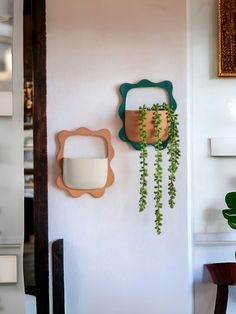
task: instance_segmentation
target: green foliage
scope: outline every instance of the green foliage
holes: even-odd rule
[[[229,208],[222,211],[223,213],[224,218],[228,221],[229,226],[233,229],[236,229],[236,192],[231,192],[226,195],[225,200],[226,203]]]
[[[163,159],[162,155],[162,151],[163,147],[161,139],[161,132],[162,130],[161,125],[162,119],[161,115],[159,111],[160,109],[157,105],[153,105],[152,110],[154,110],[153,122],[155,135],[155,139],[156,139],[154,147],[155,147],[155,158],[154,167],[155,165],[154,180],[155,184],[154,189],[155,211],[155,217],[156,215],[155,224],[155,228],[157,232],[157,234],[161,234],[161,229],[163,217],[161,210],[163,206],[162,201],[162,197],[163,193],[162,188],[163,173],[162,166]]]
[[[139,107],[139,127],[140,147],[141,147],[140,152],[140,193],[139,206],[139,210],[140,212],[144,210],[146,206],[147,202],[147,178],[148,174],[147,161],[147,134],[145,126],[146,126],[147,109],[145,105]]]
[[[168,138],[167,153],[169,157],[169,164],[168,168],[169,174],[168,190],[169,200],[169,205],[172,209],[175,205],[176,189],[175,185],[176,177],[176,172],[178,168],[180,155],[180,146],[178,126],[178,116],[167,104],[163,103],[162,105],[158,104],[154,104],[151,108],[148,108],[144,105],[139,107],[139,125],[140,147],[141,147],[140,154],[140,189],[139,210],[143,211],[147,204],[147,179],[148,175],[147,160],[147,135],[146,126],[147,110],[154,110],[153,122],[155,137],[155,160],[154,167],[155,165],[154,180],[155,184],[154,189],[155,211],[155,228],[158,234],[160,234],[162,225],[163,215],[161,211],[163,207],[162,199],[163,195],[163,188],[162,184],[163,178],[163,170],[162,165],[163,159],[162,155],[163,145],[161,138],[161,134],[162,130],[161,126],[162,118],[160,112],[161,110],[165,110],[167,115],[169,133]]]
[[[170,208],[174,208],[175,205],[176,189],[175,183],[176,179],[176,173],[179,165],[180,153],[180,144],[178,126],[179,125],[178,121],[178,117],[176,113],[167,105],[165,106],[167,113],[169,128],[169,133],[167,149],[167,153],[169,156],[169,168],[168,166],[169,176],[168,190],[169,198],[169,204]]]

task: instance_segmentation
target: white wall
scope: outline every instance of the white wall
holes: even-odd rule
[[[188,232],[186,144],[186,12],[184,0],[173,1],[133,0],[126,1],[90,0],[71,1],[51,0],[47,2],[47,34],[48,134],[49,172],[49,232],[51,241],[61,237],[65,239],[65,272],[66,306],[67,313],[95,314],[152,314],[157,313],[174,314],[186,314],[191,312],[191,283],[188,264]],[[178,194],[176,209],[164,208],[165,217],[162,235],[158,237],[154,230],[154,213],[152,195],[150,195],[146,212],[138,213],[139,158],[138,153],[119,140],[117,134],[121,126],[117,112],[120,101],[118,90],[119,85],[124,82],[136,82],[144,78],[157,82],[168,79],[174,83],[174,95],[177,101],[180,120],[182,158],[177,183]],[[97,200],[87,195],[77,199],[71,198],[55,186],[55,180],[59,172],[55,158],[58,148],[55,137],[58,131],[65,129],[71,130],[84,125],[92,129],[109,128],[112,134],[112,140],[116,153],[112,165],[116,178],[115,184],[106,191],[105,196]],[[153,163],[153,152],[151,148],[149,161]]]
[[[235,79],[217,78],[217,0],[190,0],[190,52],[191,64],[190,75],[191,105],[191,118],[192,132],[191,136],[192,150],[192,202],[193,222],[195,235],[194,270],[195,292],[195,314],[213,313],[215,304],[216,288],[209,279],[207,272],[204,272],[203,265],[207,263],[230,261],[234,261],[235,243],[236,233],[231,231],[222,215],[221,209],[227,208],[224,199],[227,192],[236,190],[235,172],[236,158],[210,157],[209,137],[233,137],[236,133],[235,109],[236,105]],[[235,313],[235,288],[231,287],[227,314]]]
[[[235,112],[236,104],[235,79],[217,78],[217,1],[211,0],[192,0],[192,37],[192,49],[191,53],[192,59],[192,104],[193,146],[193,198],[192,198],[194,217],[194,228],[195,232],[219,232],[229,230],[223,217],[221,211],[225,206],[224,198],[227,192],[235,190],[236,182],[236,176],[234,173],[236,159],[227,157],[210,157],[209,142],[209,138],[214,137],[231,137],[235,136],[236,128],[236,119]]]

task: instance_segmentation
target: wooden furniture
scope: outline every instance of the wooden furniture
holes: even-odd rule
[[[227,263],[219,263],[207,264],[205,265],[209,272],[211,276],[212,280],[217,286],[217,293],[214,314],[226,314],[228,297],[228,286],[231,285],[236,285],[236,263],[229,263],[225,262]]]
[[[58,239],[52,243],[52,271],[53,277],[52,275],[53,289],[53,314],[65,314],[64,290],[64,250],[63,239]]]

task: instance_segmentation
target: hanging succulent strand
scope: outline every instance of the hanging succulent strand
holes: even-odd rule
[[[155,227],[157,234],[160,234],[162,225],[163,215],[161,211],[162,207],[163,207],[162,200],[163,191],[162,190],[162,181],[163,177],[162,162],[163,161],[162,152],[163,147],[161,137],[161,133],[162,129],[161,126],[162,118],[160,113],[159,110],[163,109],[162,107],[157,104],[153,105],[152,110],[154,110],[153,121],[155,136],[155,157],[154,168],[155,166],[154,180],[155,184],[154,189],[155,211]]]
[[[141,212],[146,208],[147,200],[147,178],[148,174],[147,163],[147,136],[146,125],[147,113],[147,109],[145,105],[139,107],[139,125],[140,145],[141,149],[140,150],[140,190],[139,209],[140,213]]]
[[[139,124],[140,150],[140,188],[139,211],[142,212],[146,208],[147,202],[147,179],[148,175],[147,158],[147,132],[146,130],[147,114],[150,110],[154,111],[153,116],[153,124],[155,137],[155,141],[154,145],[155,149],[154,176],[154,183],[155,219],[155,227],[157,234],[161,234],[163,215],[161,211],[163,207],[162,199],[163,197],[163,171],[162,167],[163,159],[162,152],[163,148],[163,144],[161,136],[162,131],[162,120],[161,109],[166,112],[168,124],[168,136],[167,151],[169,164],[168,169],[169,174],[168,179],[168,185],[169,205],[171,209],[175,206],[176,190],[175,182],[176,180],[176,173],[179,165],[180,153],[180,143],[178,127],[178,116],[173,109],[169,107],[166,103],[161,104],[155,104],[150,108],[148,108],[144,105],[139,107]]]
[[[166,105],[167,116],[168,120],[169,128],[169,135],[167,149],[167,153],[169,156],[169,168],[168,166],[169,176],[168,190],[169,198],[169,205],[171,209],[175,206],[176,190],[175,182],[176,180],[176,173],[179,165],[180,153],[180,143],[178,125],[179,125],[178,120],[178,116],[174,111],[173,109]]]

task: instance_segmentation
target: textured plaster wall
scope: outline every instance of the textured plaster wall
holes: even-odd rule
[[[132,0],[127,1],[89,0],[72,1],[50,0],[47,4],[47,57],[48,89],[48,143],[49,165],[49,232],[51,241],[58,238],[65,238],[65,272],[66,306],[67,313],[96,314],[157,314],[186,314],[191,312],[191,282],[189,271],[187,188],[186,103],[186,11],[185,0],[174,1]],[[118,92],[119,85],[125,82],[136,82],[144,78],[157,82],[168,79],[173,82],[180,118],[181,147],[182,154],[177,186],[178,192],[176,209],[170,210],[167,205],[166,193],[164,197],[165,217],[162,236],[156,236],[154,229],[154,211],[152,175],[150,175],[148,207],[143,214],[138,213],[139,162],[138,153],[119,140],[117,134],[121,126],[121,122],[117,114],[120,98]],[[55,158],[57,151],[56,132],[65,129],[71,130],[84,125],[92,129],[109,128],[112,134],[112,140],[116,154],[112,164],[116,177],[115,184],[106,191],[104,197],[96,200],[87,195],[75,200],[56,187],[55,180],[59,171]],[[76,145],[67,148],[68,155],[77,148],[77,155],[83,154],[82,148],[91,153],[88,143],[79,139]],[[149,161],[153,163],[154,152],[150,148]],[[101,150],[93,148],[93,153],[101,154]],[[151,165],[150,174],[154,173]]]

